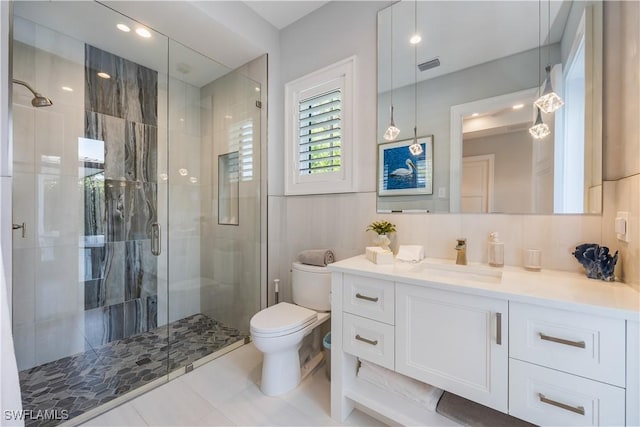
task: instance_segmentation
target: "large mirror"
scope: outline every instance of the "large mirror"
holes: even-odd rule
[[[431,194],[393,195],[378,192],[378,212],[418,212],[557,213],[600,213],[602,202],[602,3],[598,1],[405,1],[394,3],[378,13],[378,144],[388,143],[384,136],[390,124],[392,106],[395,125],[401,131],[396,140],[413,139],[415,125],[417,138],[433,136],[433,190]],[[529,133],[537,118],[534,102],[544,90],[548,79],[565,104],[553,113],[541,113],[540,120],[549,127],[549,134],[539,140]],[[416,45],[409,41],[416,33],[422,39]]]

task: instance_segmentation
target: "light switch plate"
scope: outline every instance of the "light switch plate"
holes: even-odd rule
[[[629,219],[629,212],[617,212],[614,226],[616,234],[617,239],[626,242],[630,242]]]

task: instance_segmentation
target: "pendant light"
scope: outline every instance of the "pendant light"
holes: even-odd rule
[[[550,130],[548,126],[544,123],[542,119],[541,108],[536,105],[537,101],[533,104],[535,105],[537,111],[536,118],[534,125],[529,128],[529,132],[533,138],[538,139],[542,139],[550,134]],[[538,41],[539,45],[538,50],[538,81],[537,79],[538,91],[539,91],[540,82],[541,56],[541,44],[540,40],[541,34],[541,0],[539,0],[539,26]]]
[[[413,143],[409,146],[409,150],[412,155],[416,156],[420,155],[423,151],[422,146],[418,143],[417,136],[417,92],[418,88],[417,83],[417,43],[413,43],[414,49],[414,136]],[[417,0],[415,0],[414,15],[414,34],[418,34],[417,27]]]
[[[564,102],[558,94],[556,94],[552,87],[551,78],[550,50],[551,48],[551,35],[550,12],[550,0],[549,0],[548,5],[548,51],[547,66],[545,67],[546,75],[546,83],[542,95],[533,103],[545,113],[550,113],[554,112],[563,106]]]
[[[529,128],[529,133],[536,139],[542,139],[549,135],[551,132],[547,124],[542,121],[541,109],[536,106],[537,113],[537,117],[535,122],[533,126]]]
[[[386,141],[394,141],[397,137],[401,131],[395,126],[394,120],[393,93],[393,4],[390,7],[391,22],[390,29],[391,33],[390,38],[390,80],[391,84],[390,89],[390,123],[383,136]]]

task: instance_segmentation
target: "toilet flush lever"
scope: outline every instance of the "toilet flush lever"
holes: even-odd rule
[[[22,238],[25,238],[26,232],[26,223],[24,222],[21,224],[12,224],[12,229],[15,230],[20,229],[22,230],[21,235]]]

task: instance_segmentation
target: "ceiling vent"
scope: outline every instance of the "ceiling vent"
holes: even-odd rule
[[[422,63],[418,64],[418,68],[420,71],[424,71],[440,66],[440,61],[437,57]]]

